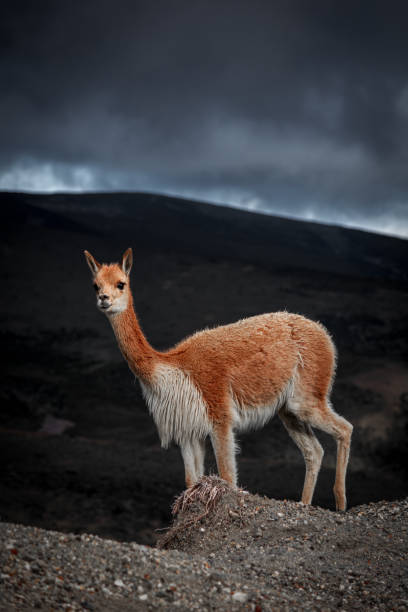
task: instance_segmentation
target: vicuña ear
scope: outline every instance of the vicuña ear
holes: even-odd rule
[[[101,267],[101,266],[87,250],[84,251],[84,253],[89,267],[94,276],[95,275],[96,275]]]
[[[132,267],[133,260],[132,249],[128,248],[125,252],[122,259],[122,268],[124,272],[127,276],[129,275]]]

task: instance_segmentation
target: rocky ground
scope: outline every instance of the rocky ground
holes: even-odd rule
[[[3,612],[14,610],[151,610],[164,608],[186,610],[253,610],[257,612],[272,610],[408,610],[408,517],[408,500],[357,506],[344,514],[288,501],[277,501],[230,489],[218,479],[212,477],[212,484],[222,489],[222,497],[211,507],[206,506],[209,498],[193,499],[178,515],[170,530],[161,534],[161,550],[133,543],[121,543],[87,534],[73,535],[4,523],[0,523],[0,598],[0,608]]]

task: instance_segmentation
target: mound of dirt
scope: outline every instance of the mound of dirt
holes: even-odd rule
[[[246,491],[233,489],[217,477],[211,476],[203,479],[180,496],[173,505],[174,524],[158,541],[158,547],[182,551],[210,559],[216,574],[218,587],[234,582],[233,588],[242,591],[242,601],[252,601],[256,610],[281,608],[312,609],[408,609],[408,581],[406,577],[406,565],[408,549],[408,522],[407,518],[408,500],[389,503],[383,502],[356,507],[343,514],[286,500],[278,501],[250,494]]]
[[[80,535],[65,534],[0,522],[0,610],[64,609],[75,610],[151,610],[164,608],[186,610],[251,610],[257,612],[272,610],[408,610],[408,581],[406,571],[408,556],[407,520],[408,500],[397,502],[383,502],[357,507],[342,514],[293,502],[271,500],[233,489],[216,477],[206,477],[178,497],[173,507],[176,514],[173,525],[160,538],[161,550],[133,543],[121,543],[86,534]]]

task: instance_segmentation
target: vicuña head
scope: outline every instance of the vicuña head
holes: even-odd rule
[[[332,435],[337,443],[337,462],[334,492],[337,509],[346,509],[345,480],[349,454],[352,425],[333,410],[329,399],[335,371],[335,347],[328,333],[322,325],[295,314],[280,312],[257,315],[232,324],[209,329],[196,333],[165,352],[155,351],[144,336],[133,308],[133,300],[129,284],[129,276],[132,264],[132,250],[127,249],[120,264],[99,264],[89,252],[84,253],[92,273],[98,308],[107,314],[121,350],[131,369],[138,378],[164,447],[174,441],[180,446],[184,462],[187,487],[193,485],[204,473],[205,439],[210,436],[221,478],[235,486],[237,481],[234,433],[263,426],[277,413],[304,457],[306,468],[302,502],[307,504],[311,502],[324,451],[311,428],[318,428]]]
[[[111,315],[117,314],[125,311],[128,307],[130,298],[129,275],[131,270],[133,258],[132,255],[132,249],[128,248],[124,254],[120,265],[116,263],[112,264],[100,264],[96,260],[88,251],[84,251],[87,261],[93,275],[93,286],[96,293],[97,303],[98,308],[106,314]]]

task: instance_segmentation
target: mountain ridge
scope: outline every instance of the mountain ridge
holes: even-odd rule
[[[352,276],[407,281],[408,275],[405,263],[408,259],[408,240],[345,227],[270,215],[164,195],[134,192],[67,194],[41,194],[0,192],[0,202],[5,223],[16,222],[16,216],[24,211],[27,220],[27,209],[41,224],[41,215],[50,214],[43,222],[52,223],[63,225],[62,217],[71,228],[73,223],[77,230],[109,234],[114,220],[115,230],[139,248],[149,248],[154,245],[155,250],[187,252],[194,250],[199,254],[217,258],[238,259],[274,269],[298,268],[343,274]]]

